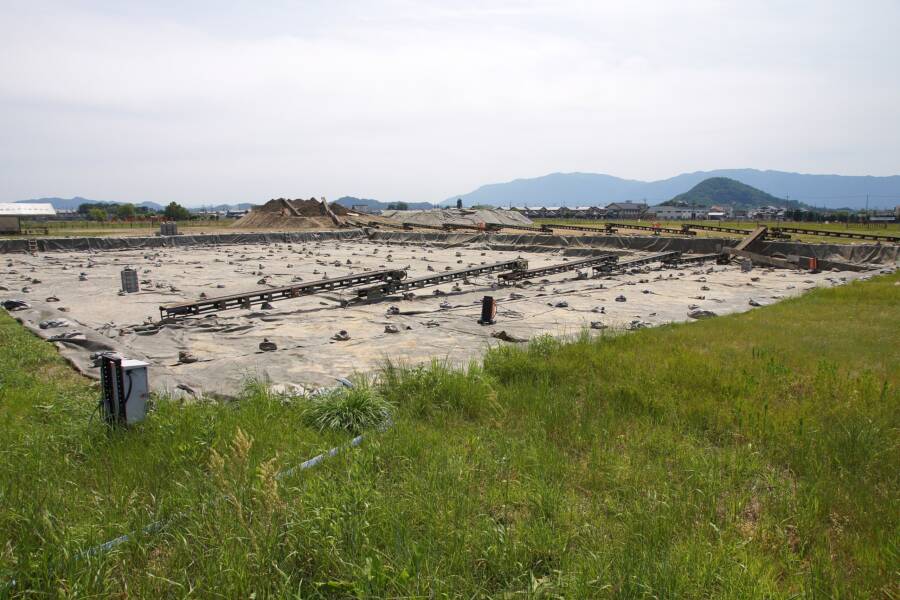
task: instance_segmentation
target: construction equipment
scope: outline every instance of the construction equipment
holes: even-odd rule
[[[545,276],[579,269],[592,267],[596,269],[601,266],[612,264],[618,262],[618,255],[610,253],[606,253],[587,258],[528,270],[517,270],[502,274],[498,277],[501,281],[508,282]]]
[[[385,294],[436,285],[480,275],[499,272],[510,271],[515,272],[527,269],[528,263],[523,259],[515,259],[510,261],[506,261],[464,269],[444,272],[422,277],[402,280],[390,280],[377,285],[359,289],[356,293],[360,299],[376,299]]]
[[[496,299],[492,296],[483,296],[481,316],[478,322],[481,325],[490,325],[494,324],[497,311],[497,304]]]
[[[137,270],[130,267],[125,267],[120,273],[122,291],[126,293],[134,293],[140,291],[140,284]]]
[[[142,361],[126,359],[114,354],[105,354],[100,357],[102,393],[100,408],[104,418],[110,425],[127,425],[141,421],[145,418],[149,396],[148,363]]]
[[[280,287],[255,290],[250,292],[203,299],[196,301],[163,305],[159,307],[161,318],[186,316],[237,308],[249,308],[255,304],[260,304],[282,299],[294,298],[342,288],[353,287],[377,281],[397,282],[406,278],[406,271],[401,269],[391,269],[353,274],[340,277]]]

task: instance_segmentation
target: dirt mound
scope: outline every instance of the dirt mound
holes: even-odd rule
[[[280,198],[271,200],[261,206],[253,208],[249,213],[234,223],[233,227],[240,228],[275,228],[298,229],[322,229],[344,225],[343,217],[349,213],[346,208],[337,204],[329,205],[323,200],[312,198],[308,200],[299,199],[293,200]]]
[[[381,215],[399,223],[407,223],[436,226],[447,224],[477,225],[484,224],[532,226],[534,222],[516,211],[508,211],[493,209],[436,209],[434,210],[410,211],[385,211]]]

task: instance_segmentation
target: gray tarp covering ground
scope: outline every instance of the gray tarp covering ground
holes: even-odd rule
[[[521,234],[442,233],[438,232],[393,232],[379,231],[372,234],[371,239],[388,242],[409,242],[451,246],[478,243],[489,244],[492,249],[510,249],[514,247],[587,248],[615,248],[624,250],[653,252],[676,251],[706,254],[720,252],[723,248],[735,246],[739,240],[720,238],[687,238],[656,236],[629,236],[615,235],[593,236],[573,236]],[[893,264],[900,260],[900,246],[876,244],[812,244],[797,242],[762,242],[753,250],[762,254],[796,255],[814,257],[819,259],[863,263]]]
[[[598,250],[627,253],[618,237],[602,239],[564,236],[379,233],[370,237],[353,230],[329,234],[279,234],[164,238],[177,245],[122,247],[136,238],[118,240],[112,253],[91,249],[4,255],[0,268],[0,299],[22,299],[30,308],[12,313],[40,336],[75,335],[73,339],[57,341],[63,355],[91,376],[98,375],[89,354],[106,349],[152,363],[151,384],[155,391],[178,395],[187,387],[205,394],[235,395],[248,377],[308,387],[330,385],[355,371],[370,372],[386,359],[415,364],[433,358],[457,364],[477,357],[501,339],[527,339],[540,334],[573,335],[587,328],[633,328],[686,320],[695,308],[722,314],[746,310],[821,286],[839,285],[865,275],[827,271],[815,274],[785,269],[756,269],[746,273],[737,264],[691,266],[663,269],[658,265],[640,271],[590,278],[571,271],[508,286],[499,284],[495,275],[481,275],[414,291],[412,296],[393,295],[378,303],[359,302],[352,288],[277,301],[270,307],[256,306],[164,322],[158,320],[159,305],[278,287],[392,267],[407,269],[411,278],[522,258],[533,268],[552,266]],[[486,293],[500,302],[496,325],[479,326],[480,303]],[[660,249],[690,249],[692,240],[624,237]],[[120,295],[122,269],[127,266],[139,271],[140,292]],[[40,328],[42,321],[63,319],[67,324]],[[278,347],[270,353],[259,346],[266,339]],[[349,340],[334,339],[340,329],[349,332]],[[195,360],[184,361],[181,353],[191,354]]]
[[[273,232],[164,236],[142,237],[125,236],[117,237],[77,237],[55,238],[36,238],[38,250],[42,252],[64,251],[117,250],[167,248],[179,248],[202,245],[225,245],[275,243],[296,243],[330,239],[348,240],[365,237],[365,233],[359,229],[310,232]],[[27,239],[2,239],[0,243],[0,253],[19,253],[27,251]]]
[[[532,226],[533,222],[519,212],[495,209],[433,209],[435,210],[385,211],[380,215],[400,223],[411,223],[430,226],[441,226],[449,224],[472,225],[488,224]]]
[[[557,248],[613,248],[651,252],[674,251],[701,253],[713,253],[736,244],[738,240],[718,238],[691,238],[656,236],[590,235],[485,234],[475,233],[407,232],[370,231],[370,239],[391,243],[427,243],[444,246],[450,246],[481,243],[498,250],[529,247],[530,251],[539,251],[540,247]],[[40,238],[36,240],[40,252],[65,251],[118,250],[269,243],[296,243],[320,240],[351,240],[366,237],[366,233],[360,229],[314,232],[281,232],[139,237],[94,237]],[[762,243],[753,250],[766,255],[792,255],[811,256],[819,259],[864,263],[894,264],[900,259],[900,246],[876,244],[816,244],[771,241]],[[22,253],[27,251],[27,239],[5,239],[0,241],[0,253]]]

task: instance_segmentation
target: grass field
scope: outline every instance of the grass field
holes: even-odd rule
[[[456,371],[437,365],[413,370],[387,365],[376,383],[362,389],[392,406],[394,425],[318,466],[280,479],[274,474],[352,436],[351,432],[318,431],[304,401],[277,398],[252,383],[240,402],[183,404],[159,398],[147,421],[129,432],[108,432],[92,415],[97,388],[66,368],[51,346],[34,338],[5,314],[0,315],[0,581],[0,595],[72,597],[254,597],[739,598],[900,598],[900,393],[900,277],[896,274],[825,290],[743,314],[567,343],[541,338],[522,348],[507,346],[488,353],[483,364]],[[105,553],[84,553],[93,545],[161,519],[165,526]]]
[[[859,224],[794,222],[786,221],[697,221],[697,223],[738,229],[751,230],[761,224],[771,228],[785,227],[809,229],[824,231],[849,232],[900,237],[900,223],[881,223]],[[814,243],[874,243],[870,241],[826,236],[790,234],[791,239],[795,241]],[[649,219],[639,220],[612,220],[618,223],[647,226],[657,224],[665,228],[681,229],[682,225],[691,221],[677,220],[673,221]],[[579,225],[590,227],[603,227],[606,221],[596,221],[581,219],[534,219],[537,224],[550,224]],[[740,235],[713,231],[696,231],[697,237],[740,237]],[[635,233],[626,230],[622,233]]]

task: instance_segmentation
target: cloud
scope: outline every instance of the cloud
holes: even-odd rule
[[[0,23],[0,120],[7,142],[0,151],[0,196],[10,200],[44,194],[204,202],[262,200],[268,197],[357,194],[390,199],[437,200],[488,182],[557,171],[596,171],[637,178],[668,176],[682,170],[737,166],[859,173],[895,170],[900,143],[889,132],[900,128],[895,106],[900,97],[896,53],[887,52],[900,12],[890,1],[857,8],[846,3],[740,3],[695,0],[680,3],[514,2],[404,2],[312,3],[241,7],[202,3],[178,5],[60,4],[45,10],[19,5]]]

